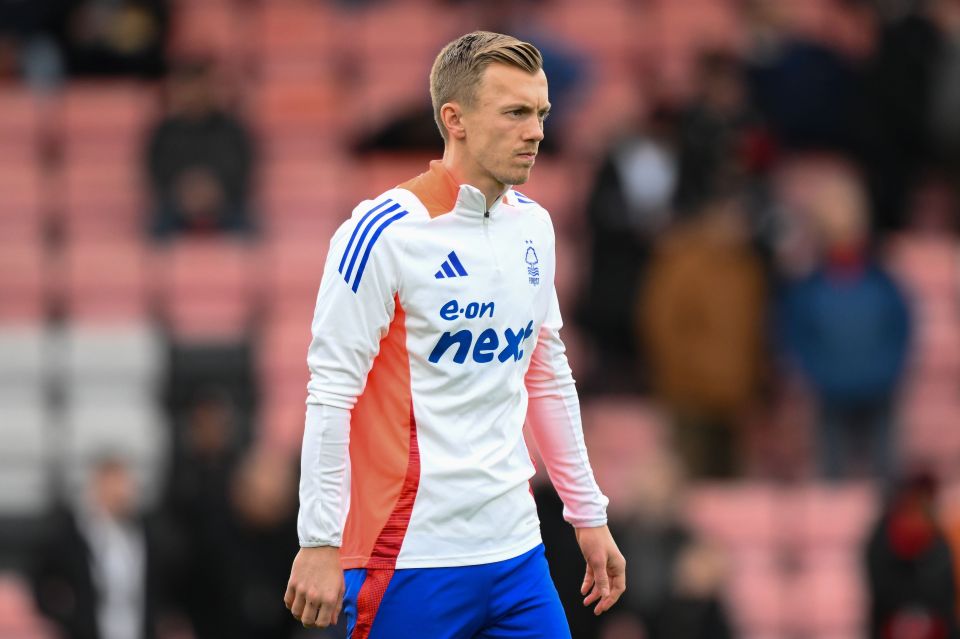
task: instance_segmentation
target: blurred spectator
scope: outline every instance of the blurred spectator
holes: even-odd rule
[[[693,542],[685,547],[677,559],[672,586],[661,613],[656,633],[649,636],[667,639],[731,639],[733,632],[721,596],[726,574],[725,558],[717,549],[703,542]]]
[[[812,386],[820,403],[819,448],[821,474],[834,480],[850,475],[852,458],[859,450],[867,450],[875,474],[889,481],[894,471],[894,419],[895,398],[904,373],[910,341],[911,321],[906,299],[884,266],[874,257],[868,244],[866,201],[855,178],[838,170],[810,184],[813,213],[822,241],[820,263],[809,275],[789,279],[780,302],[781,337],[786,351]]]
[[[757,396],[761,380],[765,291],[763,265],[750,244],[742,193],[735,189],[704,204],[698,217],[682,224],[667,234],[659,243],[638,308],[638,330],[648,351],[654,389],[673,414],[675,442],[689,472],[695,477],[732,477],[741,470],[740,456],[743,445],[740,435],[744,418]]]
[[[13,76],[20,76],[32,87],[38,89],[50,89],[59,85],[63,74],[62,56],[52,32],[53,27],[58,15],[58,0],[0,0],[0,80]]]
[[[862,87],[862,80],[855,61],[836,48],[798,36],[792,32],[786,15],[790,10],[787,3],[767,0],[751,0],[747,5],[746,17],[750,35],[750,44],[747,55],[747,73],[752,101],[768,123],[780,146],[792,150],[807,148],[853,150],[855,141],[853,135]],[[848,5],[860,0],[847,0]]]
[[[281,454],[265,450],[253,450],[242,461],[232,479],[229,496],[231,513],[230,526],[226,537],[220,540],[219,588],[220,632],[212,636],[227,639],[281,639],[292,636],[299,626],[284,605],[283,598],[289,576],[289,567],[298,549],[296,530],[297,504],[297,487],[293,461]]]
[[[726,571],[724,559],[718,551],[698,540],[683,523],[681,510],[686,484],[683,470],[672,456],[664,452],[650,454],[635,466],[626,491],[628,498],[610,511],[610,525],[628,562],[636,568],[628,574],[627,589],[621,602],[621,616],[634,618],[643,629],[642,637],[649,639],[686,639],[730,636],[726,614],[718,598]],[[607,626],[613,624],[620,633],[630,636],[630,624],[624,619],[611,621],[604,625],[604,636],[616,637]]]
[[[889,503],[869,539],[865,555],[870,596],[869,635],[870,639],[957,639],[960,635],[955,598],[956,586],[950,549],[934,515],[936,492],[935,479],[926,475],[916,475],[903,480],[895,489]]]
[[[166,70],[164,53],[169,23],[169,10],[167,0],[61,0],[62,9],[57,30],[61,48],[68,72],[74,75],[89,76],[132,76],[144,78],[159,78]]]
[[[752,112],[744,80],[744,72],[740,60],[730,54],[720,51],[707,51],[699,57],[697,69],[697,94],[681,112],[678,124],[678,145],[679,173],[674,202],[678,214],[694,213],[732,179],[741,177],[746,173],[764,170],[773,157],[772,143]]]
[[[231,528],[230,483],[238,452],[236,440],[237,432],[233,405],[225,393],[205,392],[198,397],[188,411],[182,430],[182,440],[172,465],[164,504],[166,513],[180,534],[184,571],[181,575],[176,591],[199,639],[218,636],[223,626],[223,615],[228,613],[213,603],[222,586],[222,576],[211,565],[211,558],[216,556]]]
[[[228,231],[248,231],[251,227],[249,199],[255,156],[252,139],[244,124],[218,102],[213,68],[209,62],[199,60],[180,63],[171,73],[168,88],[168,113],[150,133],[146,160],[149,179],[154,199],[152,230],[156,238],[178,233],[199,234]]]
[[[900,229],[903,225],[908,194],[926,165],[932,159],[935,140],[942,135],[950,136],[950,128],[955,128],[956,112],[945,112],[942,107],[952,103],[953,86],[937,88],[941,73],[951,73],[948,66],[954,41],[960,33],[960,4],[954,0],[920,0],[913,11],[884,29],[878,51],[870,66],[865,98],[864,162],[866,167],[878,225],[882,229]],[[940,120],[931,123],[936,114]]]
[[[89,489],[85,499],[74,512],[66,508],[55,514],[47,528],[48,533],[39,546],[33,576],[33,586],[38,607],[69,639],[147,639],[157,636],[162,616],[170,565],[167,545],[153,522],[136,513],[137,491],[134,478],[123,460],[115,456],[105,456],[93,465]]]
[[[589,272],[578,315],[580,321],[588,330],[598,351],[597,379],[591,379],[592,385],[608,390],[627,390],[637,387],[632,382],[635,376],[643,377],[645,372],[633,325],[634,304],[654,240],[669,222],[673,195],[677,179],[677,165],[673,116],[667,109],[659,108],[653,112],[643,130],[622,137],[601,162],[588,200],[586,213],[591,233],[591,243]]]

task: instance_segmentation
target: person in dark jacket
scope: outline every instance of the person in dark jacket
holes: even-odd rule
[[[865,558],[870,596],[869,639],[959,639],[960,635],[956,605],[956,585],[950,548],[934,514],[937,482],[929,475],[917,474],[904,479],[893,493],[888,505],[869,538]]]
[[[828,479],[838,479],[852,474],[851,459],[856,451],[867,448],[875,475],[888,480],[894,472],[893,421],[896,396],[909,354],[911,322],[907,299],[883,265],[871,254],[867,242],[867,226],[863,193],[854,177],[836,171],[813,184],[813,213],[822,236],[821,263],[810,273],[786,283],[779,309],[780,331],[786,353],[793,360],[818,397],[820,409],[819,442],[821,472]]]
[[[76,509],[60,508],[52,515],[47,535],[39,542],[31,577],[37,607],[67,639],[151,639],[155,637],[165,609],[166,575],[171,568],[167,546],[159,529],[135,512],[136,492],[134,480],[125,462],[116,456],[106,456],[95,463],[92,471],[88,499]]]
[[[211,66],[203,60],[182,62],[171,75],[169,97],[169,114],[156,125],[149,137],[146,160],[149,181],[154,199],[153,235],[161,238],[178,233],[244,232],[251,228],[249,199],[255,156],[251,135],[240,120],[217,103]]]

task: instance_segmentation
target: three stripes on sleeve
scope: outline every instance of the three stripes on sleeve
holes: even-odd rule
[[[359,286],[373,247],[385,229],[390,225],[408,214],[406,210],[400,209],[400,204],[388,198],[365,213],[354,228],[339,265],[338,270],[353,292],[357,292]]]

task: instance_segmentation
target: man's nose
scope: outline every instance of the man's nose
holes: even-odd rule
[[[530,123],[525,127],[524,134],[524,140],[540,142],[544,139],[543,122],[537,117],[531,119]]]

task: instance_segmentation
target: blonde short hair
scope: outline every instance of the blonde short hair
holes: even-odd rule
[[[468,106],[472,105],[483,72],[490,63],[500,63],[513,66],[533,74],[542,68],[542,55],[535,46],[508,35],[484,31],[475,31],[464,35],[446,45],[437,56],[430,74],[430,90],[435,120],[442,136],[446,141],[447,133],[440,117],[440,108],[447,102],[458,101]]]

